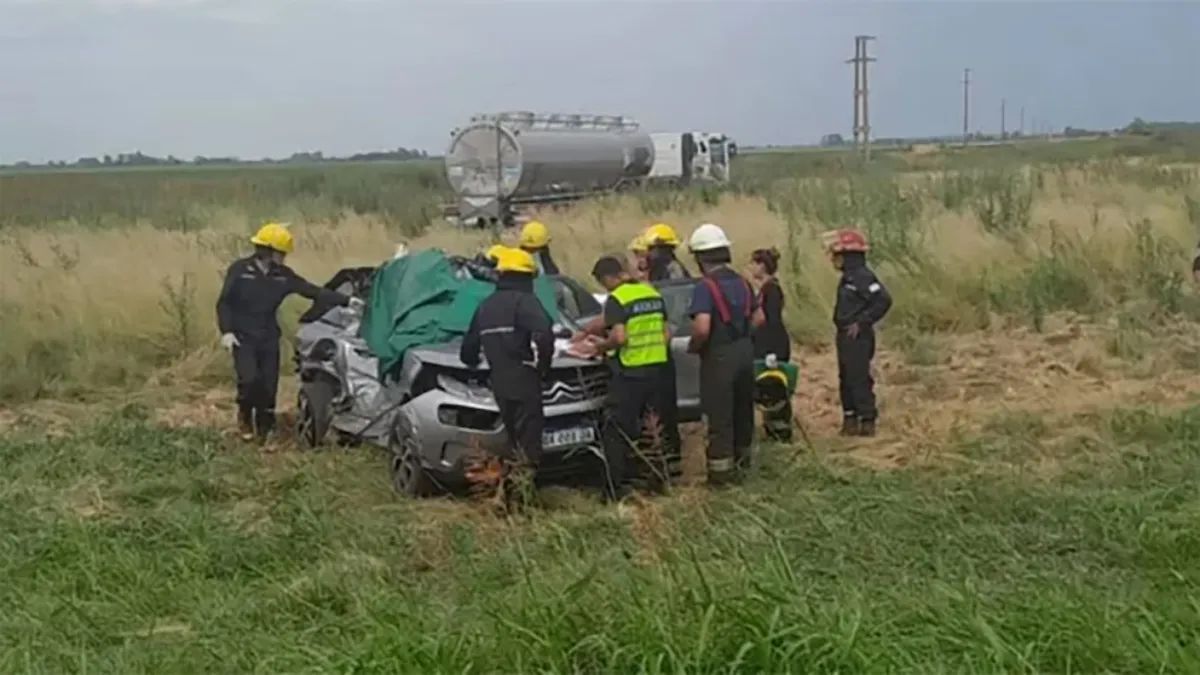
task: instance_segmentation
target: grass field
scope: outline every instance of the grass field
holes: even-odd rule
[[[783,278],[803,378],[795,406],[813,444],[762,448],[758,472],[744,489],[713,494],[694,485],[703,450],[688,429],[688,484],[665,498],[608,508],[573,492],[552,492],[547,508],[504,519],[473,503],[413,503],[392,495],[383,457],[374,451],[262,452],[232,443],[230,367],[217,348],[212,313],[221,272],[262,218],[290,218],[299,241],[292,266],[318,282],[341,266],[384,259],[399,240],[473,253],[486,238],[428,222],[442,198],[436,164],[0,175],[0,352],[1,570],[0,671],[13,672],[1195,672],[1200,669],[1200,542],[1194,524],[1200,508],[1200,301],[1188,274],[1200,224],[1200,169],[1192,146],[1149,138],[887,154],[865,169],[839,153],[768,153],[743,158],[738,183],[729,190],[602,200],[543,216],[555,232],[555,258],[581,281],[597,253],[618,250],[647,222],[720,223],[732,234],[738,257],[772,243],[786,252]],[[820,231],[848,222],[861,223],[873,238],[872,262],[896,297],[877,364],[883,420],[878,438],[844,441],[833,435],[840,417],[828,314],[837,277],[816,246]],[[282,318],[292,326],[304,302],[289,302]]]

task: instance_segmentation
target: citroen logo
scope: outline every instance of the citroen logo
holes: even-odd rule
[[[582,396],[583,392],[582,387],[577,387],[560,380],[552,383],[543,390],[543,399],[552,403],[564,398],[578,398]]]

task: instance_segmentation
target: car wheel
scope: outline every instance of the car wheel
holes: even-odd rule
[[[310,449],[315,449],[321,445],[329,429],[332,418],[332,402],[336,392],[334,386],[330,383],[320,379],[303,383],[297,396],[296,437],[301,446]]]
[[[438,487],[425,470],[421,463],[415,440],[406,435],[402,438],[393,437],[392,443],[391,474],[394,489],[399,493],[412,497],[426,497],[438,494]]]

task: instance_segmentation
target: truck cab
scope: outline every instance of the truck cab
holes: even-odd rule
[[[700,182],[708,182],[723,183],[730,178],[730,166],[732,158],[736,156],[736,144],[726,134],[702,132],[690,132],[695,153],[692,158],[691,173],[691,179]]]
[[[696,183],[726,183],[731,176],[730,165],[737,152],[737,146],[726,134],[693,131],[651,134],[655,147],[655,157],[652,169],[647,178],[650,182],[684,185]]]

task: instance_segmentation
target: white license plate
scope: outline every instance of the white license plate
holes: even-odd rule
[[[552,449],[595,442],[595,429],[591,427],[578,427],[548,432],[544,432],[542,438],[544,449]]]

